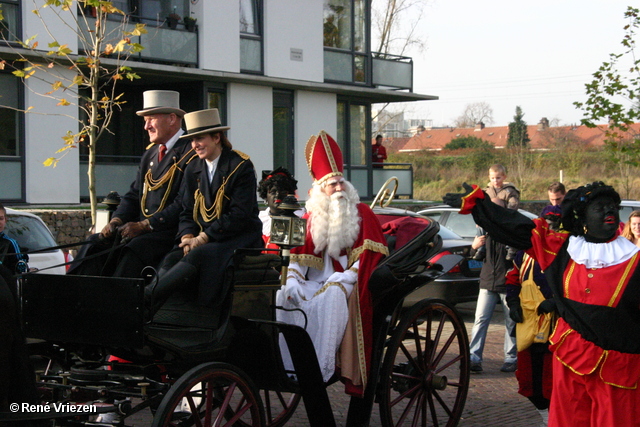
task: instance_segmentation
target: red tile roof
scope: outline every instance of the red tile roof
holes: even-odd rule
[[[505,148],[507,144],[508,132],[508,126],[502,127],[486,127],[482,129],[466,128],[456,128],[428,129],[410,139],[399,151],[440,150],[452,140],[458,137],[471,136],[480,138],[492,144],[497,148]],[[538,125],[528,125],[528,135],[530,139],[530,147],[536,149],[550,148],[560,138],[580,144],[588,145],[596,147],[604,144],[605,135],[608,125],[599,125],[595,128],[589,128],[585,126],[571,126],[549,127],[543,130],[538,130]],[[628,133],[630,137],[640,135],[640,123],[634,123]]]

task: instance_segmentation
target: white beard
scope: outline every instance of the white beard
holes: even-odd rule
[[[345,181],[345,191],[334,193],[331,197],[326,195],[320,186],[313,185],[310,197],[305,206],[311,215],[311,225],[310,229],[315,248],[315,252],[319,253],[326,249],[328,254],[336,260],[342,250],[353,246],[359,234],[360,228],[360,219],[357,208],[359,198],[355,189],[351,184]]]

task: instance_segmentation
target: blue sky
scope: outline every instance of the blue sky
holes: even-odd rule
[[[485,102],[492,107],[494,114],[494,126],[506,126],[512,119],[517,105],[521,106],[528,124],[536,124],[543,116],[562,125],[578,123],[583,115],[571,103],[586,99],[584,86],[602,62],[608,59],[610,53],[621,53],[625,10],[630,2],[617,0],[540,0],[535,2],[515,0],[491,0],[485,3],[474,0],[433,0],[425,9],[425,16],[420,24],[419,33],[426,41],[426,51],[408,53],[414,60],[414,92],[439,96],[440,100],[409,104],[404,117],[431,118],[433,126],[449,125],[461,114],[468,103]]]

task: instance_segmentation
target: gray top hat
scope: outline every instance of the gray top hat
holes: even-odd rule
[[[144,116],[154,114],[163,114],[173,113],[181,117],[187,114],[180,108],[179,101],[179,92],[175,91],[159,90],[151,90],[143,92],[143,110],[137,111],[136,114],[140,116]]]
[[[185,134],[180,137],[182,138],[189,138],[201,134],[229,130],[230,126],[222,126],[221,123],[218,109],[208,109],[187,113],[184,117],[187,130]]]

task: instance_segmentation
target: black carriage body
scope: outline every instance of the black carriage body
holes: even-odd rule
[[[21,313],[26,336],[51,341],[116,347],[141,348],[144,344],[142,297],[143,289],[143,279],[138,279],[64,275],[29,274],[22,277],[19,284],[19,293],[21,297]]]

